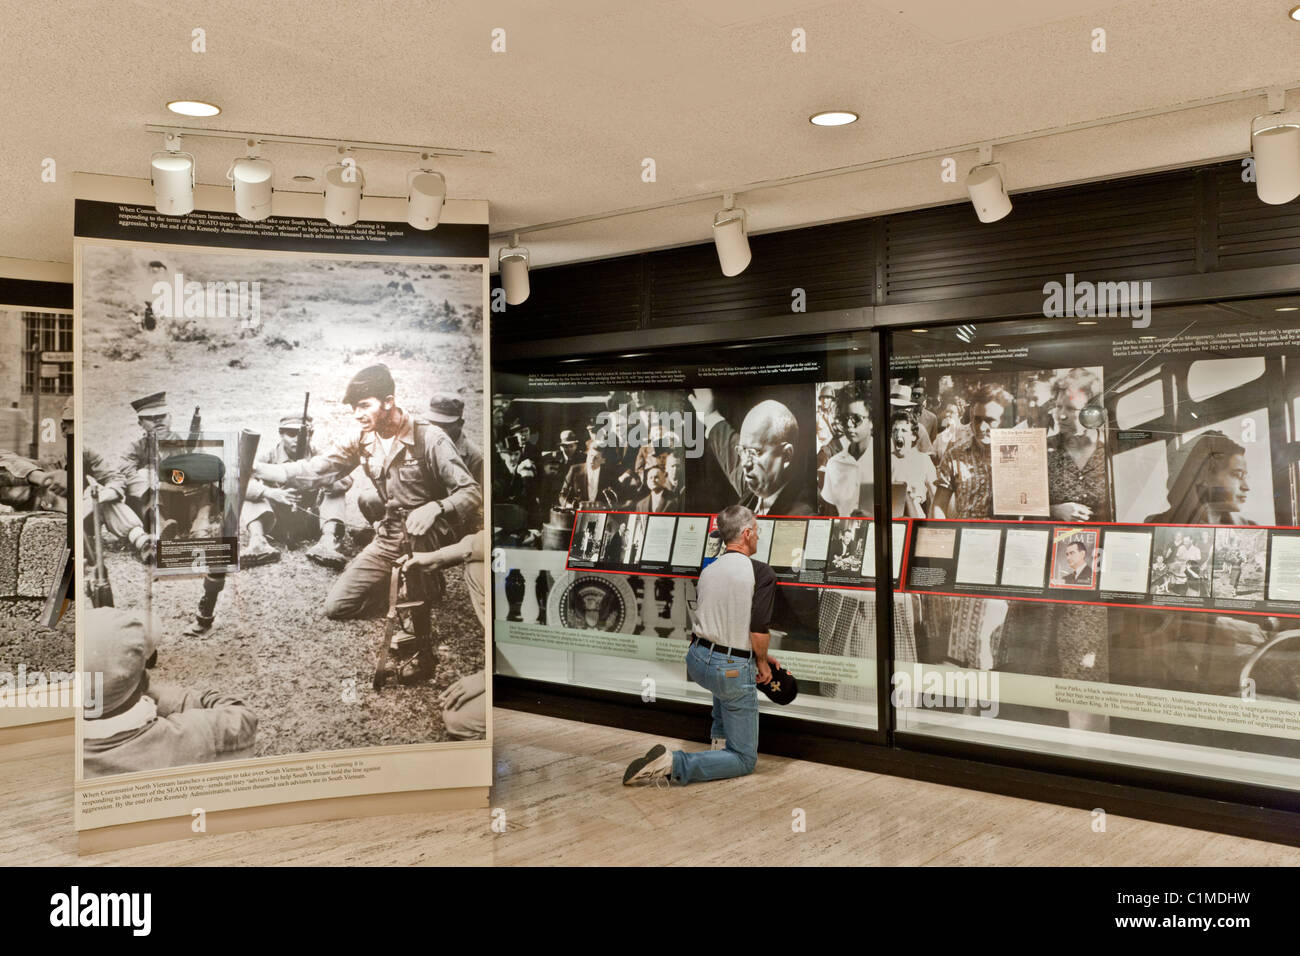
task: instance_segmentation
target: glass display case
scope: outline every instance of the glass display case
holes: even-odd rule
[[[896,731],[1294,789],[1300,788],[1300,435],[1300,333],[1291,299],[1157,308],[1141,319],[995,321],[891,332],[890,392],[911,393],[916,416],[930,429],[932,472],[892,478],[909,492],[909,541],[902,589],[917,619],[917,662],[894,662]]]
[[[709,518],[735,502],[749,504],[760,516],[760,549],[782,576],[773,616],[771,654],[799,677],[800,695],[784,708],[762,699],[760,709],[814,721],[864,729],[877,729],[875,570],[872,564],[873,464],[870,343],[864,334],[810,337],[771,345],[718,347],[499,365],[494,369],[492,481],[497,674],[635,694],[642,698],[709,702],[709,693],[687,681],[684,664],[697,576],[718,548],[709,531]],[[896,656],[915,656],[906,638]]]

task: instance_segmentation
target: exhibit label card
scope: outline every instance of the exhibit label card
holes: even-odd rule
[[[685,516],[678,519],[676,539],[672,551],[671,565],[675,568],[699,569],[709,528],[709,516]]]
[[[865,548],[862,562],[861,573],[863,577],[874,579],[875,575],[875,526],[874,522],[864,522],[866,526]]]
[[[914,549],[917,557],[947,560],[952,558],[956,549],[957,528],[925,526],[917,529],[916,541]]]
[[[1102,547],[1100,588],[1105,591],[1145,595],[1148,589],[1150,554],[1153,536],[1148,532],[1131,532],[1106,530],[1103,536]]]
[[[893,521],[891,525],[891,558],[893,569],[893,578],[896,582],[900,578],[908,524],[904,521]],[[876,576],[875,563],[875,524],[864,522],[866,526],[865,539],[865,547],[862,566],[862,576],[873,580]],[[947,556],[951,557],[951,542],[955,541],[956,529],[928,529],[939,532],[938,540],[940,548],[948,547]],[[918,529],[922,535],[927,529]],[[918,548],[921,540],[918,536]]]
[[[900,578],[906,540],[907,530],[907,524],[901,521],[891,522],[891,555],[893,580],[897,582]]]
[[[809,520],[804,546],[805,567],[810,562],[823,562],[827,560],[830,543],[832,521],[828,520]]]
[[[1268,599],[1275,601],[1300,601],[1300,535],[1274,533],[1271,540],[1271,556],[1268,582]]]
[[[1010,515],[1044,517],[1050,516],[1047,459],[1047,431],[1041,428],[1004,429],[996,428],[991,430],[991,455],[993,507],[995,515]]]
[[[1045,530],[1013,528],[1007,528],[1002,565],[1001,584],[1005,587],[1021,587],[1039,590],[1044,586],[1046,561],[1048,548],[1049,532]]]
[[[1001,541],[1001,528],[961,528],[960,545],[958,553],[955,581],[962,584],[996,585],[998,581],[998,560]]]
[[[669,564],[674,530],[678,518],[671,516],[653,515],[648,520],[641,551],[641,564]]]
[[[757,560],[764,563],[770,563],[768,559],[771,554],[774,529],[774,520],[759,518],[757,522],[758,535],[757,550],[753,557]]]
[[[803,520],[776,520],[769,564],[775,568],[797,569],[801,566],[803,545],[808,522]]]

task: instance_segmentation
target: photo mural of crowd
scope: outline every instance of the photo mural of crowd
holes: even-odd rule
[[[740,501],[767,515],[871,515],[874,508],[873,430],[886,427],[894,518],[990,519],[994,513],[990,447],[994,428],[1037,428],[1046,431],[1049,520],[1061,522],[1144,522],[1190,526],[1161,536],[1152,556],[1153,589],[1168,594],[1258,594],[1263,576],[1262,542],[1241,532],[1219,551],[1200,545],[1200,525],[1246,526],[1270,522],[1266,492],[1250,494],[1264,447],[1247,449],[1230,437],[1234,389],[1227,386],[1214,401],[1223,414],[1187,433],[1156,433],[1142,453],[1115,458],[1115,423],[1097,412],[1107,400],[1102,365],[956,374],[902,369],[889,381],[889,420],[872,421],[869,381],[835,381],[757,388],[608,392],[578,396],[495,396],[493,409],[495,522],[498,545],[568,550],[575,509],[710,513]],[[1050,603],[898,593],[894,613],[895,658],[1048,677],[1234,694],[1241,650],[1262,647],[1284,624],[1274,619],[1098,606],[1092,603]],[[774,623],[774,646],[866,657],[874,647],[875,615],[869,592],[783,587]],[[1010,706],[1001,716],[1090,730],[1159,736],[1181,729],[1057,708]],[[1264,671],[1271,695],[1300,700],[1300,668],[1278,655]],[[823,693],[850,697],[861,689],[830,686]],[[1167,476],[1150,466],[1152,454],[1168,460]],[[835,540],[836,552],[856,551],[860,542]],[[1259,737],[1263,750],[1289,745]],[[1086,564],[1100,566],[1100,547]]]

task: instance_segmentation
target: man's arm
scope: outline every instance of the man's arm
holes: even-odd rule
[[[719,416],[712,424],[706,423],[706,439],[719,465],[726,474],[729,482],[737,493],[743,496],[746,491],[737,443],[737,434],[730,424]]]
[[[262,501],[268,488],[259,478],[254,476],[250,476],[245,495],[245,500],[252,501]],[[264,448],[255,458],[255,468],[258,463],[267,464],[271,463],[272,449]]]
[[[207,745],[215,755],[244,750],[254,744],[259,717],[242,701],[212,690],[200,694],[172,684],[153,682],[147,693],[156,700],[158,717],[174,718],[178,728],[203,734]]]
[[[438,440],[427,443],[424,450],[430,471],[438,475],[446,493],[442,503],[445,512],[456,516],[461,527],[465,527],[475,513],[481,509],[483,499],[481,487],[464,463],[451,440],[438,429]]]
[[[953,494],[956,470],[950,449],[944,456],[937,469],[929,517],[936,519],[945,519],[948,515]]]
[[[716,409],[712,389],[696,389],[687,394],[700,422],[704,424],[706,440],[715,458],[738,495],[745,496],[745,489],[735,430]]]
[[[772,678],[767,654],[770,642],[770,624],[777,584],[776,576],[769,565],[751,559],[755,576],[755,580],[749,627],[751,646],[753,650],[758,672],[756,676],[759,683],[765,683]]]
[[[254,474],[264,480],[283,484],[293,480],[305,479],[313,485],[318,481],[335,481],[346,477],[360,464],[361,458],[360,434],[341,443],[333,445],[325,451],[306,460],[275,464],[254,462]]]

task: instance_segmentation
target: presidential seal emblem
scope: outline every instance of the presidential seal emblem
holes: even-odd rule
[[[605,575],[589,572],[565,572],[558,577],[547,598],[547,622],[563,628],[628,633],[634,631],[638,621],[636,597],[630,585],[623,576]]]

